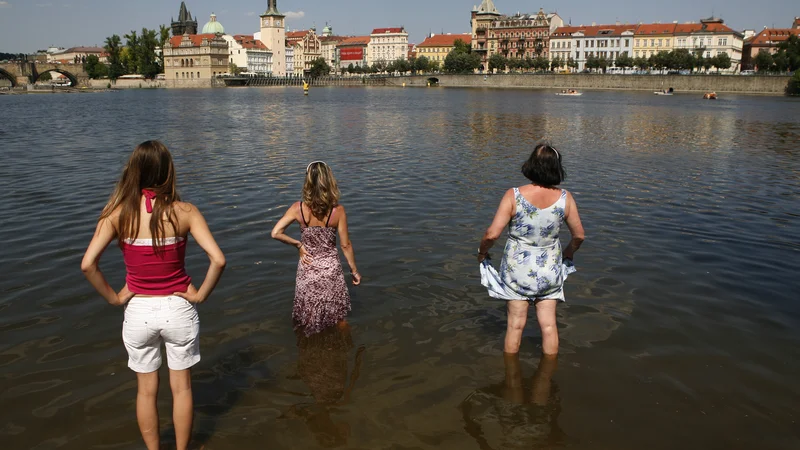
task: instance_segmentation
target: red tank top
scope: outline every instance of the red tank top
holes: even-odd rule
[[[185,260],[186,240],[181,237],[167,238],[161,252],[157,254],[153,248],[151,239],[139,239],[122,243],[121,247],[127,271],[126,281],[129,290],[134,294],[147,295],[170,295],[176,292],[186,292],[192,280],[185,270]],[[152,213],[152,199],[156,195],[151,191],[143,190],[146,200],[147,213]]]

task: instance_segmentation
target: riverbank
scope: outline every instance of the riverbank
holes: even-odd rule
[[[628,90],[655,91],[667,89],[671,87],[677,92],[707,92],[776,95],[784,95],[790,77],[786,76],[699,75],[619,75],[597,74],[572,74],[568,75],[554,74],[535,75],[531,74],[498,74],[490,75],[469,74],[465,75],[427,75],[392,77],[386,78],[386,86],[426,87],[433,82],[443,87],[517,88],[546,89],[611,90]]]

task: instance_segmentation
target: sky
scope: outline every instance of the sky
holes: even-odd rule
[[[181,0],[0,0],[0,52],[28,53],[51,46],[65,47],[102,45],[106,37],[115,34],[122,35],[144,27],[156,29],[178,15]],[[575,25],[597,23],[621,23],[695,21],[713,15],[723,18],[728,25],[737,30],[750,29],[761,30],[764,26],[789,28],[794,17],[800,15],[800,2],[796,0],[770,0],[758,2],[750,0],[676,0],[665,2],[618,0],[537,0],[495,0],[496,7],[502,14],[535,13],[542,7],[548,12],[556,12],[566,21]],[[403,26],[408,30],[410,43],[419,43],[430,33],[462,33],[470,31],[470,10],[481,0],[278,0],[278,9],[287,15],[287,28],[300,30],[316,25],[319,33],[328,22],[337,35],[368,35],[373,28]],[[259,30],[259,15],[266,10],[267,0],[187,0],[187,6],[202,28],[211,13],[215,13],[228,34],[251,34]]]

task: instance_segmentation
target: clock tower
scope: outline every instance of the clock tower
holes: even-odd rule
[[[286,52],[285,29],[285,16],[278,11],[277,6],[277,0],[268,0],[268,8],[266,12],[260,16],[261,22],[260,26],[261,30],[261,41],[273,52],[273,75],[278,76],[284,76],[287,74],[286,69]]]

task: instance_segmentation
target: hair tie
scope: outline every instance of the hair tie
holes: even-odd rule
[[[308,173],[310,169],[310,167],[314,164],[315,164],[319,163],[327,166],[327,165],[324,161],[318,160],[319,161],[314,161],[310,163],[307,167],[306,172]]]
[[[560,154],[556,148],[552,146],[547,146],[555,152],[559,160],[561,159],[561,158]]]

